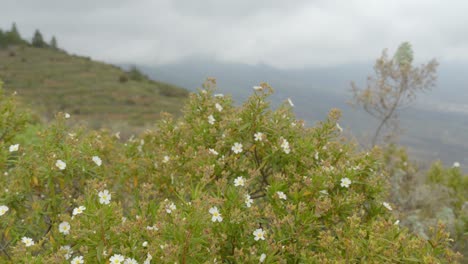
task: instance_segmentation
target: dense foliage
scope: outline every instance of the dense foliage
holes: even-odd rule
[[[312,128],[307,128],[293,116],[290,105],[286,103],[274,111],[267,101],[272,89],[266,84],[255,88],[254,94],[240,107],[234,106],[230,97],[214,93],[214,81],[209,81],[199,93],[191,95],[182,118],[174,120],[170,115],[158,122],[157,128],[121,144],[117,135],[69,128],[68,123],[73,122],[73,117],[60,112],[49,126],[39,129],[35,141],[21,136],[23,125],[12,125],[23,120],[13,108],[12,99],[3,95],[0,100],[0,121],[15,128],[9,132],[12,136],[0,140],[0,170],[4,173],[0,180],[0,259],[17,263],[108,263],[259,263],[455,263],[457,256],[448,248],[449,238],[442,228],[438,228],[425,240],[412,235],[396,223],[392,213],[392,205],[385,200],[387,186],[377,150],[362,154],[341,135],[337,123],[340,113],[333,109],[326,120]]]

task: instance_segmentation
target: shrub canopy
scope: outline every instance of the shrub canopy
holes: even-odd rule
[[[192,94],[181,118],[176,120],[167,115],[157,124],[157,128],[123,142],[110,133],[72,129],[67,126],[73,119],[59,112],[55,121],[37,132],[38,141],[19,136],[0,140],[1,176],[0,204],[9,208],[0,218],[1,258],[5,261],[32,263],[61,263],[82,258],[87,263],[105,263],[110,260],[124,259],[143,263],[334,263],[455,263],[457,257],[448,247],[448,237],[441,228],[435,230],[428,241],[409,234],[407,230],[397,225],[385,200],[386,180],[380,166],[377,150],[366,153],[358,152],[354,145],[341,136],[337,124],[340,114],[338,110],[332,110],[326,120],[309,128],[293,116],[291,104],[286,103],[273,111],[267,98],[273,92],[267,84],[262,84],[241,107],[234,106],[231,97],[215,94],[215,81],[209,80],[198,94]],[[19,128],[14,131],[19,135],[23,132]],[[0,98],[1,105],[8,99]]]

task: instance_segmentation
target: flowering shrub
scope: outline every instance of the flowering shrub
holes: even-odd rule
[[[411,262],[454,263],[458,257],[448,247],[448,236],[440,229],[435,230],[429,241],[410,235],[407,230],[396,225],[385,197],[386,180],[382,176],[377,152],[361,153],[341,136],[337,124],[340,112],[333,109],[326,120],[309,129],[293,117],[291,99],[274,111],[266,100],[272,92],[267,84],[255,87],[253,95],[240,107],[235,107],[230,97],[214,94],[214,81],[209,81],[198,94],[192,94],[181,119],[175,120],[166,115],[155,129],[122,143],[116,137],[105,132],[70,130],[66,124],[73,121],[60,113],[53,123],[39,131],[40,140],[20,146],[17,151],[10,153],[7,148],[15,143],[13,138],[7,143],[1,143],[7,159],[1,169],[7,173],[1,178],[0,201],[0,247],[2,260],[18,263],[310,263]]]
[[[0,79],[0,168],[7,166],[7,160],[14,158],[15,154],[21,147],[19,144],[12,142],[12,140],[18,132],[24,129],[29,120],[29,115],[23,111],[19,111],[14,96],[7,96],[2,88],[3,83]]]

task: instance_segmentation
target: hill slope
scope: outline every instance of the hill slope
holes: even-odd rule
[[[4,81],[6,90],[10,92],[17,91],[22,102],[35,111],[42,117],[48,119],[60,111],[68,112],[76,118],[87,123],[94,128],[103,127],[110,127],[133,130],[136,128],[151,124],[157,119],[162,111],[177,115],[188,94],[186,90],[170,84],[149,80],[146,76],[124,71],[116,66],[94,61],[89,58],[70,55],[62,51],[24,46],[18,46],[0,50],[0,79]]]

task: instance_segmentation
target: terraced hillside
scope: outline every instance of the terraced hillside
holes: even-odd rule
[[[106,127],[121,130],[135,130],[150,125],[159,118],[162,111],[178,115],[188,93],[186,90],[170,84],[150,80],[136,70],[127,72],[115,66],[91,60],[90,58],[70,55],[63,51],[25,46],[16,46],[0,50],[0,78],[5,83],[4,88],[9,92],[17,91],[20,100],[42,118],[49,119],[56,113],[60,111],[70,113],[75,119],[86,123],[93,128]]]

